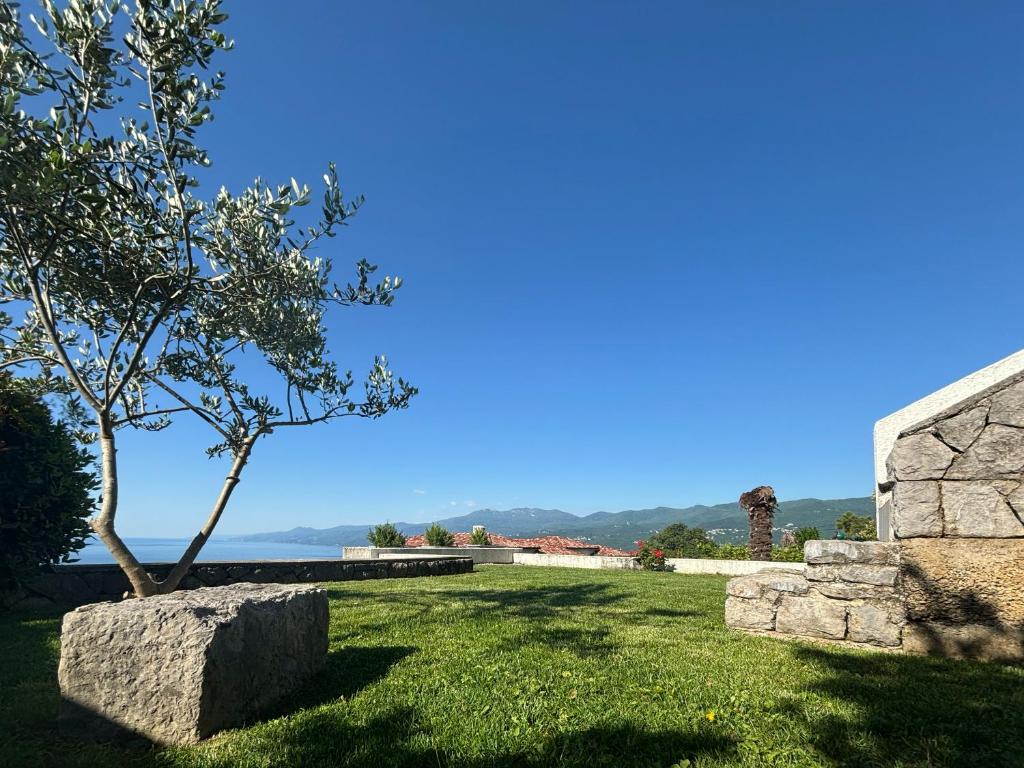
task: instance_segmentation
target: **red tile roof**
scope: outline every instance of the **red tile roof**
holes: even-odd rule
[[[617,549],[565,537],[552,535],[529,538],[514,538],[495,533],[488,532],[492,545],[510,547],[538,547],[543,554],[563,554],[580,555],[584,553],[571,549],[571,547],[591,547],[598,546],[597,555],[622,557],[631,556],[631,553]],[[464,547],[470,544],[470,533],[457,532],[453,534],[456,547]],[[407,547],[427,546],[424,535],[415,535],[407,538],[406,543]]]

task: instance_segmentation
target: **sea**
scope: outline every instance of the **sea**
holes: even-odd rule
[[[321,558],[337,558],[341,556],[341,546],[331,546],[295,544],[261,541],[248,541],[236,538],[215,536],[208,541],[199,554],[197,561],[300,559]],[[123,540],[139,560],[144,563],[176,562],[192,540],[183,538],[148,538],[128,537]],[[77,562],[90,564],[113,563],[113,559],[105,545],[93,538],[88,541],[85,547],[72,556]]]

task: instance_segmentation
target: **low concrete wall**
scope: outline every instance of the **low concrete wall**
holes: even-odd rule
[[[741,560],[706,559],[684,558],[667,558],[666,563],[672,565],[675,573],[690,574],[747,575],[770,569],[781,570],[805,570],[806,563]]]
[[[475,564],[513,564],[513,554],[524,551],[520,548],[491,546],[470,547],[391,547],[387,548],[367,547],[343,547],[343,559],[347,560],[355,558],[368,559],[397,559],[416,558],[426,556],[471,557]]]
[[[468,557],[415,557],[417,558],[348,560],[334,559],[200,562],[194,565],[181,583],[180,589],[191,589],[207,586],[222,586],[235,583],[280,583],[323,582],[463,574],[473,571],[473,560]],[[129,588],[129,582],[117,565],[70,564],[55,566],[29,585],[20,601],[27,604],[47,601],[60,604],[77,605],[107,600],[118,600]],[[174,565],[169,563],[144,564],[147,571],[157,579],[165,578]]]
[[[673,572],[681,574],[704,574],[743,575],[755,573],[766,569],[801,570],[805,568],[805,563],[770,562],[680,558],[666,558],[666,564],[673,566]],[[601,569],[638,570],[641,568],[634,557],[560,555],[523,553],[515,553],[512,560],[516,564],[523,565]]]
[[[634,558],[626,557],[563,555],[517,552],[513,556],[513,562],[518,565],[547,566],[592,569],[609,569],[634,570],[639,567]]]

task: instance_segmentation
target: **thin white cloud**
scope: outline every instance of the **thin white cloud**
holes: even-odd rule
[[[413,493],[417,495],[426,495],[428,491],[421,489],[413,489]]]
[[[467,500],[463,502],[464,506],[471,507],[476,506],[477,502],[474,500]]]

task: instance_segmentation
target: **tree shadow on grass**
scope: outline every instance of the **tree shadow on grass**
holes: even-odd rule
[[[610,726],[601,725],[537,740],[520,749],[488,751],[485,739],[474,748],[488,753],[472,757],[457,756],[432,747],[430,728],[417,718],[415,709],[399,708],[359,724],[350,723],[339,712],[328,709],[308,714],[286,731],[268,734],[264,743],[252,745],[254,758],[266,758],[274,765],[275,755],[287,755],[288,764],[307,767],[346,766],[350,768],[377,768],[382,765],[409,768],[432,765],[454,768],[497,768],[557,766],[568,768],[587,768],[645,766],[669,766],[682,760],[709,757],[723,759],[734,752],[734,741],[714,732],[646,731],[632,725]],[[231,766],[232,755],[206,755],[212,765]],[[268,754],[260,756],[261,747],[265,747]]]
[[[603,628],[563,627],[551,626],[539,622],[531,623],[523,633],[504,644],[505,650],[519,651],[525,645],[535,645],[554,650],[567,651],[581,657],[591,657],[606,656],[614,652],[617,647],[611,640],[611,631]]]
[[[465,615],[467,619],[483,618],[491,614],[499,613],[529,618],[546,618],[558,615],[565,608],[605,607],[635,596],[632,592],[606,584],[580,583],[566,586],[468,590],[464,589],[450,590],[434,594],[415,591],[375,592],[335,589],[328,589],[328,597],[344,606],[345,602],[354,599],[372,601],[378,603],[428,609],[432,602],[460,602],[465,604]]]
[[[249,721],[246,726],[291,714],[299,710],[316,707],[328,703],[350,698],[363,689],[385,677],[393,666],[419,649],[415,647],[397,646],[393,647],[349,647],[329,651],[325,668],[294,693],[285,697],[267,709],[257,718]]]
[[[855,704],[859,715],[854,723],[841,716],[814,712],[800,713],[815,723],[813,741],[817,749],[842,766],[975,766],[979,768],[1018,768],[1024,765],[1024,739],[1021,728],[1021,714],[1024,710],[1024,675],[1021,670],[989,663],[959,662],[906,655],[839,653],[821,648],[799,647],[796,652],[801,659],[827,671],[825,675],[810,686],[810,690],[823,696]],[[797,709],[802,705],[790,702],[789,709]],[[865,730],[874,738],[866,740],[862,737]]]

